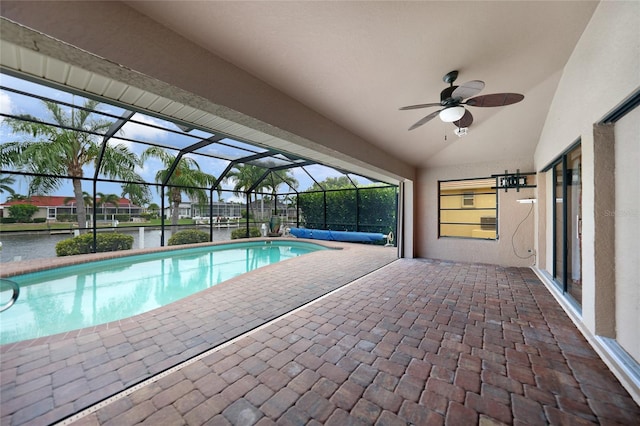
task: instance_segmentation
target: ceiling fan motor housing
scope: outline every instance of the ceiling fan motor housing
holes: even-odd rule
[[[451,106],[456,105],[460,101],[459,99],[455,99],[451,96],[453,92],[458,86],[451,86],[446,88],[441,92],[440,96],[441,98],[441,102],[440,102],[442,106]]]

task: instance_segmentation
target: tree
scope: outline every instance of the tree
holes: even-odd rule
[[[314,183],[309,189],[309,191],[321,191],[325,190],[346,189],[354,189],[354,184],[357,185],[357,181],[351,181],[348,177],[343,175],[338,177],[329,177],[319,183]]]
[[[33,174],[29,187],[29,194],[48,194],[58,189],[67,178],[71,177],[77,210],[79,227],[84,228],[87,219],[82,187],[82,179],[85,173],[85,168],[91,165],[96,167],[102,148],[101,137],[96,135],[103,134],[110,126],[112,122],[92,118],[92,114],[99,102],[87,99],[81,109],[63,107],[55,102],[43,101],[47,111],[56,125],[49,125],[35,117],[24,115],[20,118],[7,119],[6,121],[15,133],[29,135],[34,140],[5,143],[0,149],[0,164],[9,164]],[[106,144],[100,167],[100,173],[109,178],[130,181],[142,181],[134,170],[140,163],[138,157],[123,144]]]
[[[160,206],[157,206],[159,205],[155,203],[151,203],[146,206],[146,210],[140,214],[140,218],[141,217],[147,220],[156,219],[159,217],[158,213],[160,210]]]
[[[243,195],[263,176],[265,169],[261,167],[249,164],[235,164],[232,170],[226,175],[225,180],[234,184],[233,191],[234,195],[239,196]],[[264,189],[264,182],[259,187],[255,188],[255,192]],[[251,202],[250,197],[247,202]],[[252,194],[248,194],[249,198]]]
[[[265,186],[267,189],[271,189],[273,197],[277,194],[277,190],[279,186],[285,184],[292,189],[296,189],[298,185],[298,181],[291,175],[289,170],[284,171],[271,172],[270,178],[266,179]]]
[[[92,207],[93,203],[93,198],[90,194],[83,190],[82,197],[85,207]],[[75,197],[66,197],[63,201],[64,206],[69,204],[69,203],[77,201]]]
[[[97,205],[102,207],[105,222],[107,219],[106,206],[110,204],[114,205],[116,208],[116,212],[117,214],[117,209],[120,199],[116,194],[104,194],[99,192],[96,194],[98,199],[97,201]]]
[[[397,198],[398,196],[396,187],[381,187],[377,188],[364,188],[359,191],[360,196],[359,223],[362,230],[369,232],[378,232],[386,234],[390,231],[397,232]]]
[[[130,182],[122,185],[122,190],[121,197],[128,198],[131,202],[133,204],[137,206],[144,206],[150,201],[151,197],[151,192],[147,186],[139,183],[134,182]]]
[[[265,168],[249,164],[236,164],[232,170],[227,175],[225,180],[233,182],[234,186],[233,190],[234,194],[238,196],[245,193],[263,177],[269,166],[273,166],[275,164],[265,164]],[[273,172],[258,184],[258,186],[254,189],[255,193],[266,190],[270,191],[274,199],[277,194],[277,188],[284,183],[293,188],[297,188],[298,183],[288,170],[284,171]],[[250,206],[251,203],[251,194],[247,194],[247,201]],[[257,194],[255,199],[257,202]]]
[[[29,197],[27,196],[15,193],[9,196],[6,201],[8,202],[11,201],[20,201],[29,200]]]
[[[11,176],[8,176],[0,175],[0,193],[4,193],[7,192],[10,196],[14,196],[15,192],[11,185],[15,184],[15,178]]]
[[[277,209],[277,190],[281,185],[286,184],[289,188],[296,189],[298,185],[298,181],[291,175],[289,170],[282,171],[272,172],[269,177],[266,181],[265,185],[266,189],[270,189],[273,197],[275,201],[275,205]],[[285,197],[285,201],[287,201],[287,197]]]
[[[246,192],[265,174],[265,169],[261,167],[249,164],[235,164],[232,170],[226,175],[225,181],[233,183],[233,193],[237,196],[246,195],[247,205],[250,206],[252,201],[251,195]],[[257,192],[262,190],[266,187],[264,181],[253,190]],[[257,202],[257,194],[255,199]]]
[[[15,205],[11,205],[8,209],[10,217],[14,218],[18,222],[23,223],[27,223],[31,222],[33,215],[39,210],[37,206],[29,204],[17,204]]]
[[[304,217],[302,221],[308,228],[327,228],[343,230],[356,230],[350,228],[357,222],[355,204],[355,188],[353,182],[345,175],[337,177],[329,177],[318,183],[314,183],[308,190],[299,194],[297,198],[299,205]]]
[[[93,207],[93,198],[90,194],[83,190],[82,194],[82,198],[84,205],[84,209]],[[67,197],[63,200],[63,204],[66,205],[76,202],[76,198],[74,197]],[[79,211],[76,204],[76,215],[77,217]],[[70,211],[70,217],[72,216],[73,212],[72,208]],[[68,221],[72,221],[74,220],[70,220]]]
[[[150,158],[157,158],[162,162],[165,168],[157,171],[154,179],[159,183],[166,182],[169,187],[167,195],[170,204],[172,233],[176,232],[179,219],[179,206],[182,201],[182,193],[186,194],[191,200],[200,203],[206,203],[208,199],[207,191],[202,188],[209,188],[214,186],[216,182],[215,177],[200,170],[198,163],[192,158],[184,156],[180,158],[172,174],[169,175],[172,165],[176,162],[177,157],[158,147],[150,147],[143,152],[141,159],[143,162]]]
[[[340,230],[388,233],[396,229],[397,194],[396,187],[379,187],[373,186],[365,187],[361,186],[356,189],[346,176],[335,178],[328,178],[313,187],[307,192],[303,192],[298,195],[298,203],[303,216],[301,223],[308,228],[325,228]],[[321,191],[320,187],[327,188],[326,192]]]

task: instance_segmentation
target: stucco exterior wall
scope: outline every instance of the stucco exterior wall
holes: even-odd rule
[[[535,235],[535,239],[534,244],[537,256],[536,261],[539,268],[546,268],[547,262],[547,254],[550,250],[547,246],[546,238],[547,234],[547,224],[546,217],[548,209],[547,204],[547,174],[543,173],[538,173],[537,178],[537,187],[535,192],[537,193],[537,204],[535,208],[535,217],[534,221]]]
[[[536,170],[541,170],[561,154],[564,150],[578,139],[582,140],[583,222],[583,249],[582,256],[584,289],[582,308],[582,320],[591,332],[596,332],[596,299],[595,219],[596,215],[595,192],[607,188],[595,188],[593,125],[619,104],[640,85],[640,2],[602,2],[598,7],[566,66],[548,114],[534,157]],[[544,216],[547,221],[547,248],[551,241],[548,212]],[[551,252],[547,250],[545,267],[549,272]]]
[[[625,203],[626,196],[619,194],[621,182],[639,182],[637,153],[629,155],[636,166],[619,169],[617,165],[625,154],[617,153],[614,159],[614,148],[618,149],[612,126],[596,125],[609,113],[622,103],[640,87],[640,3],[631,1],[600,3],[566,65],[551,106],[534,157],[536,170],[541,171],[577,140],[581,140],[582,158],[582,308],[580,313],[569,306],[554,284],[547,285],[578,326],[636,400],[640,401],[640,378],[639,320],[640,298],[638,294],[638,237],[629,236],[631,229],[639,229],[638,217],[628,217],[621,221],[609,212],[619,209],[630,211],[636,208]],[[545,245],[545,262],[537,264],[540,269],[551,273],[553,234],[551,208],[538,213],[538,229],[545,231],[538,234],[537,246]],[[550,207],[552,191],[551,173],[546,173],[545,191],[538,191],[538,196],[547,199],[546,205]],[[634,112],[635,128],[620,130],[638,146],[638,113]],[[627,352],[622,354],[618,347]]]
[[[484,240],[438,237],[438,180],[444,180],[487,177],[493,174],[500,174],[507,170],[514,173],[518,168],[522,172],[530,172],[533,168],[532,161],[525,159],[514,159],[514,160],[489,163],[464,165],[452,167],[433,168],[422,170],[418,173],[416,197],[416,216],[415,241],[418,257],[441,259],[468,262],[490,263],[506,266],[532,266],[535,257],[524,259],[518,257],[529,257],[528,249],[534,250],[534,212],[522,223],[512,242],[512,238],[519,224],[528,214],[531,204],[519,204],[517,199],[534,198],[534,189],[522,189],[518,193],[514,188],[507,192],[499,191],[498,198],[498,240]]]
[[[640,249],[640,106],[615,124],[614,132],[615,138],[615,195],[615,209],[608,212],[610,217],[615,220],[615,270],[616,338],[622,347],[637,360],[640,360],[640,263],[638,259]]]
[[[583,137],[583,145],[590,145],[592,125],[602,118],[640,85],[640,3],[633,1],[621,1],[619,2],[601,2],[576,47],[565,68],[548,114],[534,156],[535,165],[537,169],[543,168],[580,137]]]

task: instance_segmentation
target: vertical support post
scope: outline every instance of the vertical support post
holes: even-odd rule
[[[553,165],[551,170],[552,176],[552,201],[550,207],[552,211],[552,222],[551,220],[553,240],[552,245],[552,253],[551,272],[553,277],[557,277],[557,261],[558,257],[557,243],[556,241],[558,233],[558,225],[559,219],[557,216],[557,201],[559,196],[558,191],[557,185],[558,179],[557,171],[555,165]]]
[[[593,309],[595,334],[611,338],[617,338],[616,314],[616,285],[623,286],[624,282],[616,283],[616,246],[616,222],[624,219],[615,215],[616,203],[616,173],[611,172],[616,169],[616,156],[615,123],[610,123],[593,125],[594,173],[594,206],[592,211],[594,215],[593,236],[594,251],[593,258],[594,275],[593,292]],[[621,198],[630,194],[620,194]],[[610,214],[613,209],[615,214]]]
[[[360,189],[356,187],[356,232],[360,232],[360,207],[359,209],[360,203]]]
[[[93,183],[93,194],[92,217],[92,225],[93,241],[91,251],[92,253],[96,253],[97,249],[97,223],[96,212],[97,198],[96,194],[97,192],[97,182],[94,176]],[[86,210],[86,204],[85,206],[85,212]],[[86,226],[86,223],[83,225]]]
[[[563,154],[562,163],[562,198],[563,202],[562,209],[562,219],[561,223],[563,228],[562,233],[562,261],[563,267],[562,282],[563,294],[568,291],[568,270],[567,266],[568,256],[568,237],[567,233],[568,215],[568,201],[567,203],[568,191],[567,183],[568,177],[567,156]]]
[[[249,237],[250,235],[249,215],[250,211],[250,194],[248,191],[246,194],[247,205],[246,203],[246,236]]]
[[[212,221],[213,215],[213,186],[210,190],[209,203],[209,233],[210,241],[213,241],[213,219]]]
[[[400,245],[398,244],[399,238],[400,240],[399,225],[399,218],[401,210],[400,209],[400,191],[398,187],[397,186],[394,192],[395,192],[395,202],[394,211],[396,212],[396,216],[394,225],[393,230],[395,237],[395,242],[394,242],[399,249]]]
[[[327,204],[326,191],[323,191],[323,229],[328,229],[327,222]]]
[[[161,229],[160,246],[164,248],[165,232],[165,196],[164,185],[165,184],[161,185]]]
[[[145,237],[144,227],[140,226],[142,227],[139,227],[139,249],[143,249],[145,246],[144,236]]]
[[[499,226],[499,191],[498,186],[499,188],[499,182],[500,178],[496,177],[496,190],[495,197],[496,195],[495,204],[496,208],[495,215],[495,235],[496,239],[499,239],[498,229],[500,229]],[[506,193],[506,188],[505,191]],[[440,207],[439,210],[440,212]]]

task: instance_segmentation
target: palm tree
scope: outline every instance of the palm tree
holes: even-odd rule
[[[93,204],[93,198],[90,194],[85,191],[83,191],[82,196],[83,201],[85,206],[90,208]],[[75,202],[77,198],[73,197],[66,197],[63,201],[64,205],[66,205],[70,203],[71,202]]]
[[[104,194],[99,192],[96,194],[99,199],[97,201],[97,205],[102,207],[105,222],[107,219],[106,206],[110,204],[114,205],[116,208],[116,212],[117,214],[117,209],[120,199],[116,194]]]
[[[267,188],[272,190],[272,194],[274,195],[277,193],[277,189],[280,185],[285,184],[291,188],[296,189],[298,185],[297,179],[291,175],[289,170],[285,170],[287,171],[272,172],[270,179],[267,179],[266,186]]]
[[[83,203],[85,207],[83,208],[91,208],[93,205],[93,198],[90,194],[85,191],[82,192],[82,197]],[[76,198],[74,197],[66,197],[63,201],[64,206],[70,204],[68,203],[76,202]],[[77,215],[79,211],[76,204],[76,213]],[[73,211],[71,207],[70,214],[73,214]]]
[[[285,184],[291,188],[296,189],[298,185],[298,181],[290,174],[290,170],[285,170],[287,171],[272,172],[270,178],[266,183],[266,187],[271,190],[273,198],[275,199],[276,205],[277,209],[277,190],[279,186]]]
[[[158,147],[151,147],[142,152],[141,159],[143,162],[150,158],[157,158],[162,162],[165,168],[157,171],[154,179],[159,183],[166,182],[169,187],[167,196],[170,204],[172,233],[176,232],[179,219],[179,207],[182,200],[182,193],[186,194],[191,200],[200,203],[206,203],[208,199],[207,191],[202,188],[209,188],[214,186],[216,182],[215,177],[200,170],[198,163],[192,158],[184,156],[180,158],[172,174],[169,176],[170,169],[176,160],[176,156],[169,153],[163,149]]]
[[[130,199],[131,203],[137,206],[144,206],[150,201],[151,197],[151,193],[148,186],[134,182],[130,182],[122,185],[122,190],[121,197]]]
[[[58,189],[68,177],[71,177],[78,216],[78,224],[81,229],[85,226],[87,217],[83,195],[82,184],[86,166],[92,165],[96,166],[102,148],[98,134],[103,134],[112,124],[105,120],[93,120],[90,115],[100,103],[96,101],[86,100],[82,109],[72,108],[70,111],[55,102],[42,101],[57,126],[52,126],[32,116],[24,116],[5,120],[14,132],[32,137],[31,141],[10,142],[0,146],[0,164],[9,164],[34,174],[29,186],[29,194],[48,194]],[[100,166],[100,173],[109,178],[130,181],[143,181],[134,170],[140,163],[138,157],[123,144],[111,145],[107,143]]]
[[[265,168],[249,164],[237,164],[227,175],[225,179],[234,183],[233,193],[237,196],[243,194],[257,182],[262,177],[269,166],[276,165],[265,163]],[[298,183],[296,179],[290,175],[290,170],[285,171],[273,172],[269,176],[259,183],[254,192],[259,192],[265,190],[270,190],[274,200],[277,194],[277,189],[281,184],[286,184],[292,188],[297,188]],[[251,194],[247,194],[247,203],[251,206]],[[255,199],[257,202],[257,194]],[[263,196],[260,200],[264,200]]]
[[[14,196],[15,192],[11,185],[15,184],[15,178],[11,176],[8,176],[0,175],[0,193],[4,193],[7,192],[10,196]]]
[[[265,172],[264,168],[249,164],[235,164],[232,170],[227,173],[225,180],[234,184],[233,192],[237,197],[245,193]],[[261,187],[256,189],[262,189]]]
[[[27,196],[15,193],[7,197],[7,202],[12,201],[22,201],[29,200],[29,197]]]
[[[233,191],[234,195],[239,196],[246,194],[247,201],[247,205],[250,206],[252,201],[251,198],[251,194],[246,192],[265,174],[263,173],[267,170],[261,167],[249,164],[236,164],[232,170],[226,175],[225,180],[228,182],[232,182],[234,186]],[[260,191],[266,188],[266,182],[262,181],[255,189],[256,192]],[[257,202],[257,193],[255,199]]]

